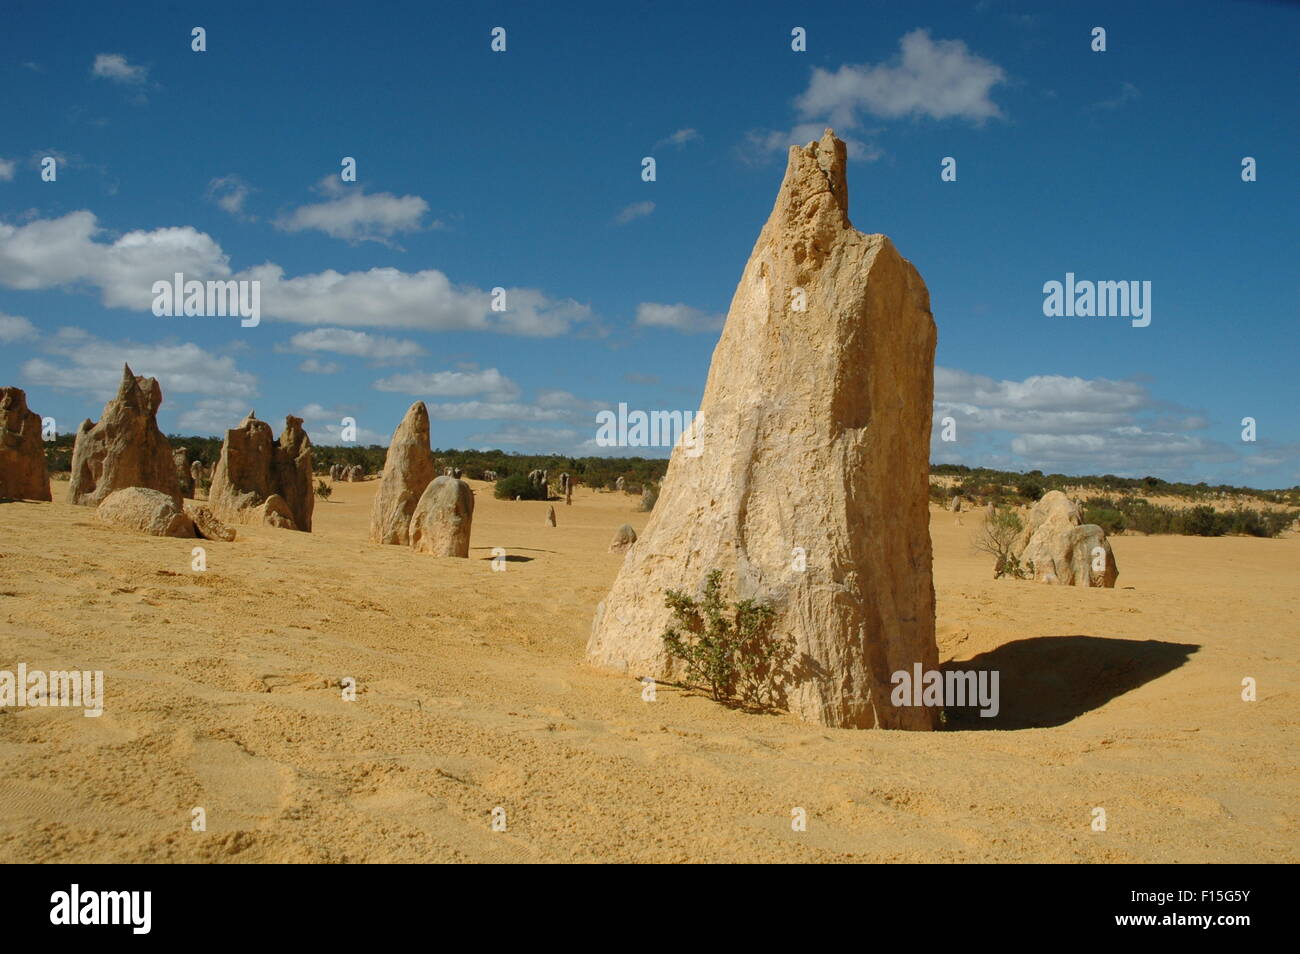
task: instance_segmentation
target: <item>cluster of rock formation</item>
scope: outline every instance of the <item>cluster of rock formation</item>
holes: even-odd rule
[[[2,387],[0,391],[0,498],[51,501],[51,495],[40,416],[27,407],[25,391],[15,387]]]
[[[135,377],[128,365],[124,367],[123,377],[116,395],[105,406],[99,422],[83,421],[76,435],[72,456],[69,501],[77,505],[97,506],[113,492],[130,487],[155,490],[173,499],[178,512],[182,506],[181,488],[171,446],[157,426],[156,415],[162,401],[162,391],[156,378]]]
[[[1018,537],[1010,550],[1024,569],[1032,562],[1034,580],[1053,584],[1113,588],[1118,577],[1118,568],[1105,532],[1099,525],[1083,524],[1081,508],[1062,492],[1053,490],[1045,494],[1032,508]]]
[[[549,499],[549,477],[547,471],[542,469],[536,469],[529,472],[527,476],[529,482],[538,489],[542,499]]]
[[[228,430],[213,474],[208,498],[210,507],[218,518],[238,523],[261,523],[276,527],[310,532],[314,503],[311,445],[299,418],[287,415],[284,429],[278,439],[274,438],[269,424],[260,420],[251,411],[238,427]]]
[[[928,515],[928,469],[936,332],[923,279],[884,236],[859,234],[849,223],[845,145],[828,131],[820,141],[792,149],[779,195],[742,275],[710,368],[699,416],[709,421],[709,438],[689,456],[678,442],[650,522],[625,558],[612,588],[595,615],[586,657],[592,664],[668,681],[683,676],[681,664],[666,652],[661,635],[675,621],[663,598],[669,588],[696,594],[710,570],[720,569],[729,598],[763,601],[775,610],[773,634],[794,641],[795,653],[778,692],[792,712],[806,720],[831,726],[930,729],[936,726],[936,708],[892,705],[892,673],[919,665],[927,672],[938,668]],[[805,564],[792,560],[794,547],[807,551]]]
[[[329,476],[333,482],[359,482],[364,480],[366,475],[363,467],[359,464],[350,466],[342,463],[336,463],[330,466]]]
[[[416,401],[409,409],[394,432],[387,452],[381,486],[372,506],[370,540],[375,543],[410,546],[414,551],[441,556],[468,557],[474,498],[469,485],[458,477],[460,470],[448,467],[445,475],[435,477],[436,465],[430,449],[429,419],[426,404]]]

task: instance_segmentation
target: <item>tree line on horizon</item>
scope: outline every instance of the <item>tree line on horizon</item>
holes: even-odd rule
[[[1276,504],[1300,506],[1300,485],[1288,489],[1267,490],[1224,484],[1174,482],[1151,476],[1131,478],[1114,475],[1069,475],[1032,470],[1026,473],[955,464],[932,464],[931,476],[957,478],[951,488],[932,487],[931,494],[938,502],[956,495],[978,500],[1014,498],[1031,504],[1048,491],[1085,488],[1102,496],[1160,495],[1203,501],[1220,496],[1251,497]],[[618,477],[624,478],[627,489],[638,492],[643,484],[661,482],[667,470],[668,458],[574,456],[559,454],[529,454],[499,450],[433,449],[433,456],[441,461],[441,466],[459,468],[469,479],[481,479],[489,470],[501,477],[527,473],[539,469],[555,473],[567,472],[587,486],[613,490]],[[327,473],[333,464],[360,465],[367,475],[381,474],[388,450],[384,445],[313,445],[313,468],[319,473]],[[209,468],[217,464],[223,440],[216,437],[169,434],[168,439],[174,448],[185,448],[191,461],[198,460]],[[69,472],[75,434],[65,432],[46,444],[47,462],[51,473]]]

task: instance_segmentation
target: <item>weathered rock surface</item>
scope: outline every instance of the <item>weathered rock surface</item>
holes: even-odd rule
[[[219,520],[208,506],[200,504],[186,503],[184,509],[186,514],[192,521],[198,536],[210,540],[225,542],[233,542],[236,538],[236,530]]]
[[[96,508],[96,516],[101,522],[112,526],[157,536],[191,538],[195,536],[195,527],[193,521],[173,497],[153,489],[138,487],[129,487],[110,493]]]
[[[641,676],[675,680],[684,673],[664,649],[661,634],[674,621],[663,600],[667,588],[699,593],[709,570],[721,569],[727,598],[764,601],[776,610],[774,634],[793,640],[796,654],[780,695],[803,720],[832,726],[931,729],[938,719],[935,708],[892,705],[892,675],[920,664],[927,672],[938,668],[928,526],[928,466],[936,334],[924,281],[885,236],[859,234],[847,220],[846,147],[828,131],[821,141],[792,149],[780,194],[744,270],[712,361],[691,449],[678,442],[652,516],[596,614],[586,656],[591,663]],[[806,570],[795,569],[794,547],[806,548]]]
[[[554,506],[549,506],[546,518],[546,525],[554,528],[557,524],[556,521],[556,515]]]
[[[183,497],[194,497],[195,485],[189,465],[187,451],[183,448],[173,449],[173,461],[177,476],[178,486]]]
[[[1112,549],[1101,527],[1082,523],[1082,513],[1078,505],[1061,492],[1053,490],[1044,495],[1029,512],[1023,528],[1012,549],[1023,567],[1033,564],[1035,581],[1062,585],[1091,586],[1113,588],[1118,577],[1118,570]]]
[[[440,476],[431,481],[418,501],[410,523],[410,544],[413,550],[438,556],[468,557],[474,502],[472,490],[466,482],[449,476]]]
[[[27,407],[25,391],[15,387],[2,387],[0,391],[0,498],[48,501],[52,499],[42,434],[41,417]]]
[[[72,456],[69,502],[95,507],[114,491],[130,487],[153,489],[171,497],[180,511],[182,499],[170,444],[158,428],[156,414],[162,402],[161,389],[156,379],[136,376],[126,365],[117,395],[106,404],[99,422],[84,421],[77,432]]]
[[[313,480],[310,443],[299,418],[288,416],[280,439],[274,439],[270,425],[257,419],[252,411],[237,428],[228,430],[211,482],[208,502],[218,518],[236,523],[264,523],[271,526],[310,532],[314,507]]]
[[[408,410],[392,436],[386,457],[381,486],[373,502],[369,536],[371,543],[409,545],[411,518],[422,495],[436,475],[430,445],[429,419],[426,404],[417,400]]]
[[[618,528],[608,549],[608,552],[625,552],[637,541],[637,535],[634,529],[629,524],[625,524]]]

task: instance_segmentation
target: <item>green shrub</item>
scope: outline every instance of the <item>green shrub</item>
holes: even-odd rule
[[[1011,553],[1012,546],[1022,530],[1022,523],[1017,513],[1009,508],[996,508],[990,513],[986,513],[983,521],[973,538],[972,542],[976,550],[992,555],[995,559],[994,575],[996,579],[1006,575],[1018,576],[1019,563]]]
[[[1177,519],[1176,524],[1179,533],[1204,536],[1220,536],[1227,532],[1230,522],[1226,515],[1217,513],[1211,506],[1201,505],[1182,512]]]
[[[315,489],[316,495],[322,499],[328,499],[332,494],[332,486],[322,479],[318,479],[317,485]]]
[[[1101,527],[1108,536],[1120,534],[1126,529],[1126,518],[1119,508],[1119,504],[1107,497],[1092,497],[1085,500],[1083,508],[1083,523],[1088,524],[1094,524]]]
[[[771,635],[775,609],[748,599],[732,605],[732,618],[725,617],[726,606],[720,594],[721,571],[715,570],[707,574],[703,599],[698,602],[680,591],[670,590],[665,594],[665,605],[673,611],[677,626],[666,630],[661,636],[669,653],[685,663],[688,679],[695,684],[708,688],[714,701],[737,700],[743,705],[758,709],[767,708],[774,703],[777,684],[794,652],[793,641]]]
[[[1016,489],[1017,493],[1023,498],[1031,502],[1035,502],[1042,498],[1046,492],[1046,488],[1039,480],[1027,477],[1017,482]]]
[[[513,500],[517,497],[527,500],[541,500],[548,499],[539,486],[528,480],[527,476],[522,474],[515,474],[498,480],[494,486],[494,496],[499,499]]]

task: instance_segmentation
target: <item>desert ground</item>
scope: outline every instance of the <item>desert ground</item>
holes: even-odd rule
[[[661,684],[652,703],[634,678],[593,671],[581,661],[594,611],[623,559],[605,550],[619,524],[645,525],[636,497],[578,488],[572,507],[557,503],[558,528],[544,526],[547,503],[494,500],[489,484],[470,482],[477,494],[470,559],[437,558],[365,542],[376,481],[336,484],[331,499],[317,502],[314,533],[241,526],[235,543],[148,537],[100,526],[92,509],[66,504],[67,483],[54,483],[55,503],[0,503],[0,669],[103,669],[106,711],[98,719],[60,708],[0,709],[0,862],[163,862],[1294,862],[1300,859],[1295,709],[1300,621],[1300,538],[1112,537],[1120,574],[1116,589],[1065,588],[991,579],[991,559],[970,547],[978,515],[930,510],[941,659],[956,667],[1000,670],[1002,711],[995,720],[961,715],[936,733],[837,730],[724,708],[700,694]],[[1258,680],[1258,702],[1242,701],[1242,678]],[[193,545],[207,549],[207,571],[191,570]],[[507,551],[506,572],[491,570],[493,547]],[[792,831],[792,809],[806,809],[807,831]],[[344,701],[339,681],[356,679],[357,701]],[[193,808],[205,809],[207,831],[191,831]],[[1096,807],[1106,809],[1106,831],[1091,830]],[[495,807],[505,809],[506,831],[491,830]]]

